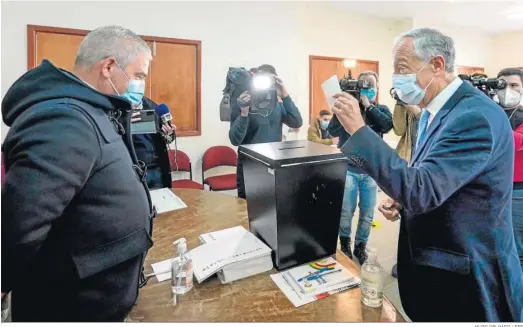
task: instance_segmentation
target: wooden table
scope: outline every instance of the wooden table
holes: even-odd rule
[[[214,321],[231,322],[261,322],[280,321],[285,322],[370,321],[375,322],[405,321],[400,313],[385,299],[382,308],[374,309],[366,307],[360,302],[360,288],[354,289],[296,308],[292,304],[273,282],[269,275],[277,272],[273,271],[254,276],[225,285],[221,284],[217,278],[213,277],[201,284],[194,281],[194,287],[189,293],[179,298],[177,306],[173,306],[169,281],[158,283],[155,277],[141,290],[137,303],[129,315],[132,321],[160,322],[177,321],[208,322]],[[151,264],[174,256],[173,241],[184,236],[188,241],[188,248],[191,249],[199,245],[199,234],[241,225],[248,228],[246,202],[241,199],[220,193],[186,189],[177,189],[173,192],[187,204],[188,208],[164,214],[155,219],[153,237],[155,244],[149,252],[145,262],[145,273],[152,272]],[[358,277],[360,272],[353,263],[339,252],[336,259]]]

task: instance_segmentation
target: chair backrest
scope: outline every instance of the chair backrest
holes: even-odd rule
[[[202,173],[210,169],[221,166],[237,166],[237,155],[235,151],[231,148],[227,146],[213,146],[206,151],[203,156],[202,161]]]
[[[184,172],[191,172],[191,164],[190,159],[187,154],[182,151],[169,149],[168,152],[169,159],[170,165],[170,170],[173,172],[179,171]]]

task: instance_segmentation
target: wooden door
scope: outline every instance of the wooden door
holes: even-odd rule
[[[186,135],[198,135],[201,123],[199,111],[197,109],[199,106],[199,95],[200,89],[198,81],[199,71],[198,47],[195,45],[179,44],[160,42],[155,42],[155,57],[151,64],[151,97],[158,103],[164,103],[169,107],[173,120],[178,129],[184,131]]]
[[[160,104],[165,103],[170,109],[174,122],[177,126],[177,136],[188,136],[201,135],[201,117],[200,94],[201,70],[201,42],[197,41],[149,36],[141,36],[152,49],[153,57],[146,80],[145,96]],[[90,32],[86,30],[27,25],[28,51],[28,70],[40,65],[43,59],[48,59],[55,65],[68,71],[72,71],[79,46],[85,35]]]
[[[328,105],[320,85],[333,75],[336,74],[339,80],[349,75],[349,70],[353,79],[357,79],[358,75],[362,72],[369,71],[379,72],[379,63],[374,61],[360,60],[355,60],[355,67],[347,68],[344,65],[345,58],[322,57],[318,56],[310,56],[309,66],[309,107],[310,121],[316,118],[321,110],[328,109]]]
[[[480,67],[461,66],[456,66],[457,70],[457,74],[462,74],[471,75],[475,73],[484,73],[484,68]]]

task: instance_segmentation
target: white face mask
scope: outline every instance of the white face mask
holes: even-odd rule
[[[519,92],[508,87],[506,88],[498,91],[497,93],[499,100],[499,104],[503,107],[507,109],[512,109],[518,106],[519,106],[523,99],[522,98],[522,94]]]

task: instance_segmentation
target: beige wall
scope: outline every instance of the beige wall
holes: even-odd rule
[[[507,33],[491,36],[491,44],[489,56],[489,60],[486,71],[489,77],[495,77],[501,69],[511,67],[523,67],[523,31],[516,31],[518,32]]]

